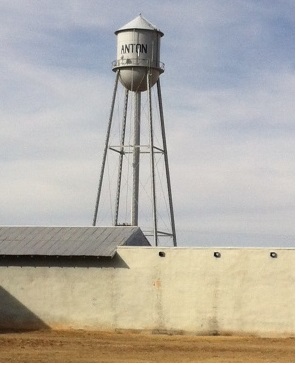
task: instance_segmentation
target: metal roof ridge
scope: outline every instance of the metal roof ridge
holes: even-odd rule
[[[0,228],[45,228],[141,228],[137,226],[111,226],[113,225],[105,226],[101,226],[83,225],[0,225]]]

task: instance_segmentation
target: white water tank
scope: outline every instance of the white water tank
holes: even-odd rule
[[[120,74],[119,75],[122,85],[129,90],[139,92],[147,90],[147,74],[149,70],[151,76],[150,81],[150,87],[152,87],[157,81],[161,73],[164,72],[164,65],[160,61],[160,39],[164,34],[154,26],[140,14],[139,16],[115,32],[117,36],[117,58],[113,63],[113,71],[117,71],[119,69]]]

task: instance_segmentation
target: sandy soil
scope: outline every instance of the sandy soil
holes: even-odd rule
[[[83,331],[35,331],[37,332],[0,333],[0,362],[135,362],[270,362],[294,362],[294,339],[273,339],[248,337],[210,336],[206,337],[178,335],[151,335],[127,333],[118,333]]]

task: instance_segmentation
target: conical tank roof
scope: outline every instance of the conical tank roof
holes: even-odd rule
[[[164,34],[140,14],[136,18],[131,21],[116,31],[115,34],[116,34],[122,31],[134,29],[141,29],[155,31],[159,32],[162,37]]]

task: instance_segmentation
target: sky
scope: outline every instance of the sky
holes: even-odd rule
[[[165,63],[165,72],[161,77],[161,81],[178,245],[187,246],[292,247],[294,243],[294,29],[294,0],[164,0],[160,1],[70,0],[0,0],[0,121],[1,125],[0,142],[0,225],[88,226],[92,223],[105,135],[108,121],[115,76],[111,69],[111,63],[116,57],[116,40],[115,31],[133,19],[140,13],[164,33],[161,46],[161,61]]]

